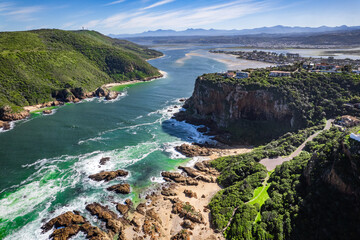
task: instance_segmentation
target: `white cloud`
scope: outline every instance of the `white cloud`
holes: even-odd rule
[[[118,4],[123,2],[126,0],[119,0],[115,1],[105,4],[105,6],[108,6]]]
[[[145,10],[153,8],[169,3],[176,1],[174,0],[162,0],[164,1],[160,1],[144,8],[141,10]]]
[[[237,19],[243,16],[271,10],[271,4],[265,1],[261,2],[256,2],[253,0],[236,0],[228,3],[190,9],[175,9],[164,11],[157,11],[147,12],[143,9],[130,12],[129,11],[120,13],[101,20],[92,21],[84,25],[89,28],[94,28],[103,32],[112,33],[118,33],[142,31],[151,29],[153,30],[161,28],[164,29],[173,29],[177,30],[194,27],[202,27],[211,24],[220,23],[228,20]]]

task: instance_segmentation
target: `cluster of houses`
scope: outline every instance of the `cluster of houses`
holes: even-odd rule
[[[347,115],[343,115],[345,116],[342,116],[334,123],[343,127],[354,127],[360,124],[360,120],[357,118],[353,116]],[[351,133],[350,136],[350,138],[359,142],[360,142],[360,134]]]
[[[330,73],[335,72],[339,72],[343,71],[345,65],[346,66],[350,67],[353,73],[360,74],[360,59],[348,59],[350,58],[342,59],[335,59],[334,57],[322,58],[302,57],[297,53],[282,53],[259,51],[256,50],[252,51],[231,51],[217,50],[213,50],[209,52],[216,53],[223,53],[228,54],[235,55],[239,58],[249,60],[260,61],[275,64],[278,66],[289,65],[296,63],[303,63],[303,68],[309,71],[314,72],[326,72]]]

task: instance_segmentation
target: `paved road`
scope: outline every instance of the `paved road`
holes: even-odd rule
[[[326,130],[330,129],[334,120],[335,119],[329,119],[328,121],[327,119],[324,129],[317,132],[307,138],[292,154],[287,157],[281,157],[269,159],[269,158],[262,159],[260,162],[262,164],[266,167],[268,171],[270,171],[276,168],[276,166],[280,165],[284,162],[291,160],[295,157],[299,155],[304,148],[307,142],[311,141],[323,131]]]

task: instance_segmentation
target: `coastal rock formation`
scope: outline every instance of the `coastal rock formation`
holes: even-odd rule
[[[52,112],[52,110],[44,110],[42,113],[45,115],[51,114]]]
[[[85,219],[80,215],[69,211],[57,217],[52,219],[49,221],[44,225],[42,227],[43,232],[46,232],[50,230],[54,227],[56,228],[65,227],[69,227],[73,225],[86,223],[85,222]]]
[[[92,215],[96,215],[99,219],[103,220],[106,224],[106,228],[110,230],[113,234],[111,235],[114,235],[122,230],[123,226],[123,224],[120,220],[118,216],[112,211],[108,209],[108,207],[103,206],[97,203],[93,203],[86,206],[86,210],[88,210]]]
[[[110,157],[103,157],[105,158],[101,158],[99,162],[100,165],[105,165],[110,159]]]
[[[17,112],[19,113],[14,113],[10,107],[9,106],[5,106],[1,108],[0,109],[0,119],[4,121],[11,121],[24,119],[30,116],[30,112],[25,110],[26,111]]]
[[[117,193],[124,194],[129,194],[131,192],[130,187],[130,185],[126,183],[124,184],[119,184],[111,186],[106,189],[109,191],[113,191]]]
[[[173,172],[162,172],[161,174],[167,182],[168,181],[172,181],[186,185],[198,185],[198,182],[194,179],[190,177],[186,177],[180,174],[181,173]]]
[[[190,190],[185,189],[184,192],[185,196],[191,198],[197,198],[197,194],[194,192]]]
[[[118,203],[116,207],[119,212],[123,215],[126,215],[130,209],[133,205],[132,201],[130,199],[126,199],[125,204],[122,204]]]
[[[196,225],[192,222],[188,220],[184,220],[181,224],[182,227],[184,228],[193,230],[195,226],[193,225]]]
[[[119,94],[118,92],[113,91],[109,91],[109,92],[105,97],[106,100],[112,100],[117,98]]]
[[[1,121],[0,119],[0,129],[7,130],[11,129],[9,128],[11,127],[9,122]]]
[[[115,179],[117,177],[123,177],[128,175],[128,172],[124,170],[118,170],[116,171],[103,171],[99,173],[95,174],[89,176],[90,179],[97,181],[103,181],[103,180],[107,182],[108,181]]]
[[[171,240],[190,240],[190,238],[192,234],[191,232],[186,229],[181,230],[179,233],[178,232],[175,236],[171,237]]]
[[[211,129],[210,135],[217,135],[216,140],[227,143],[233,142],[237,140],[245,142],[253,140],[246,135],[247,139],[244,141],[243,130],[251,127],[255,133],[264,133],[268,139],[273,136],[267,136],[265,131],[261,131],[260,126],[266,126],[270,127],[279,126],[287,130],[299,125],[294,113],[291,109],[287,100],[280,93],[267,89],[262,89],[251,86],[246,86],[238,85],[230,81],[217,81],[207,79],[205,75],[197,78],[194,91],[192,95],[185,103],[183,107],[188,109],[185,111],[180,111],[173,116],[179,121],[184,121],[197,125],[205,125]]]
[[[179,152],[187,157],[202,156],[207,156],[211,155],[211,150],[207,149],[209,148],[198,146],[199,145],[185,144],[185,143],[180,146],[176,146],[175,149]]]
[[[171,199],[172,203],[173,201],[172,213],[177,214],[181,217],[185,219],[187,219],[195,223],[203,223],[203,218],[202,214],[198,211],[188,202],[182,202],[179,198]]]

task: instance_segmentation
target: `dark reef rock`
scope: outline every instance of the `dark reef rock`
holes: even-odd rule
[[[187,157],[202,156],[210,156],[212,151],[205,147],[203,147],[196,145],[183,144],[180,146],[176,146],[175,149],[179,152]]]
[[[128,172],[124,170],[119,170],[115,171],[107,171],[109,172],[104,171],[96,174],[90,175],[89,178],[96,181],[103,181],[103,180],[107,182],[108,181],[112,180],[118,177],[123,177],[128,175]]]
[[[130,185],[126,183],[124,184],[119,184],[111,186],[106,189],[109,191],[113,191],[117,193],[124,194],[129,194],[131,192],[130,187]]]

